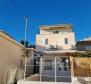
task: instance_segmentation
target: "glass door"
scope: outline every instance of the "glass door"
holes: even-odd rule
[[[65,57],[59,56],[61,57],[57,56],[54,56],[56,57],[47,57],[43,58],[42,63],[42,70],[41,77],[42,81],[58,82],[71,82],[71,70],[70,57]]]
[[[45,57],[44,59],[43,57],[42,64],[42,81],[46,81],[53,82],[55,81],[55,61],[54,57]]]
[[[57,78],[56,77],[57,82],[71,82],[71,70],[70,61],[70,57],[57,57],[56,60],[57,60],[56,67],[56,76]]]

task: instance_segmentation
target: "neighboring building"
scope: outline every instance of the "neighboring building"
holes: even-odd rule
[[[23,78],[24,74],[24,69],[25,61],[25,57],[23,56],[24,54],[24,50],[23,52],[24,46],[17,42],[13,39],[12,38],[12,37],[8,35],[8,34],[3,31],[0,31],[0,84],[12,84],[14,83],[10,83],[14,81],[14,77],[16,76],[14,76],[16,73],[17,67],[18,69],[21,65],[22,67],[22,71],[21,69],[22,74],[20,78],[19,79]],[[30,50],[31,52],[31,49]]]
[[[82,41],[78,41],[76,45],[77,46],[77,50],[82,51],[90,51],[91,49],[91,40],[84,40]]]

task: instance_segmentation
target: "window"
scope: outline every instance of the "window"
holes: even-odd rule
[[[55,31],[52,33],[56,34],[60,32],[59,31]]]
[[[48,39],[43,38],[42,40],[42,44],[48,44]]]
[[[45,39],[45,44],[48,44],[48,39]]]
[[[42,44],[45,44],[45,38],[42,38]]]
[[[63,39],[65,40],[65,44],[68,44],[68,38]]]
[[[44,70],[52,70],[53,68],[52,62],[54,61],[50,60],[45,60],[45,63]]]

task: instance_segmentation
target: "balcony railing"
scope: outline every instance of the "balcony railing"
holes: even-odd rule
[[[51,60],[47,59],[47,61],[45,58],[44,62],[41,57],[41,61],[38,63],[41,65],[26,65],[26,70],[25,77],[26,75],[25,80],[32,81],[39,81],[54,82],[71,82],[72,81],[71,78],[71,70],[70,63],[68,58],[63,58],[61,59],[60,57],[60,59],[56,57],[54,58],[52,59],[54,60],[49,59]],[[27,72],[27,68],[28,70],[30,66],[30,70],[32,67],[41,67],[39,69],[39,73],[35,74],[31,74],[28,72],[29,70]],[[69,61],[66,61],[67,60]]]
[[[48,49],[46,50],[51,51],[55,51],[60,50],[64,50],[63,47],[64,46],[55,45],[57,46],[50,45]],[[76,50],[76,47],[74,45],[70,45],[70,48],[68,49],[72,50]]]

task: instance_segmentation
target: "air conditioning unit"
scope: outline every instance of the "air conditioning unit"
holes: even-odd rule
[[[54,49],[54,46],[52,45],[50,45],[50,49]]]
[[[76,49],[75,45],[71,45],[71,49],[73,50]]]
[[[55,48],[59,49],[59,46],[57,44]]]

